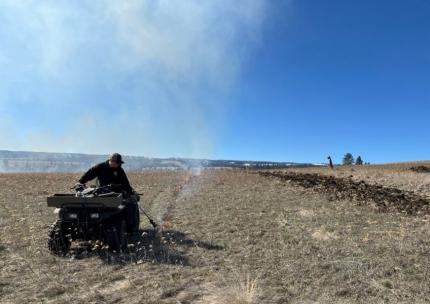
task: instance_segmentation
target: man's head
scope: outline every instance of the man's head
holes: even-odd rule
[[[122,161],[122,156],[118,153],[113,153],[110,157],[108,161],[109,161],[109,166],[113,168],[117,168],[122,166],[121,165],[125,162]]]

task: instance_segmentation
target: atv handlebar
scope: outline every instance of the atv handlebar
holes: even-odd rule
[[[120,184],[108,184],[110,185],[101,186],[96,188],[101,190],[104,189],[108,189],[114,192],[123,192],[122,185]],[[80,192],[86,189],[87,188],[86,184],[78,183],[76,183],[72,188],[71,186],[70,190],[75,190],[76,192]],[[133,190],[131,193],[132,194],[139,195],[143,195],[142,193],[138,193]],[[114,191],[116,190],[121,190],[119,191]]]
[[[82,191],[86,188],[87,188],[85,184],[80,183],[76,183],[73,187],[70,188],[70,190],[75,190],[76,192],[81,191]]]

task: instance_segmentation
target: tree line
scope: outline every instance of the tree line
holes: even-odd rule
[[[358,156],[355,160],[351,153],[346,153],[342,161],[342,165],[366,165],[371,164],[368,162],[364,162],[361,156]]]

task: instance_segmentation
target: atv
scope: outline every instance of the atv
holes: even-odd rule
[[[104,244],[112,251],[119,252],[123,252],[127,250],[127,236],[138,231],[140,221],[138,201],[141,199],[136,192],[130,193],[122,192],[118,185],[111,185],[99,187],[86,188],[83,184],[73,188],[76,194],[55,194],[47,198],[47,203],[48,207],[56,207],[54,213],[58,213],[58,218],[50,227],[48,234],[48,248],[52,253],[60,256],[64,256],[69,252],[72,242],[79,241],[88,243],[93,241],[97,244]]]

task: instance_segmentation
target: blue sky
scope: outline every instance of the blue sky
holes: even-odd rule
[[[331,154],[337,163],[347,151],[371,163],[427,159],[430,146],[427,121],[430,114],[430,3],[424,0],[398,1],[293,0],[211,1],[83,1],[69,2],[4,0],[0,5],[0,149],[96,153],[120,152],[133,155],[199,157],[310,162],[322,162]]]

